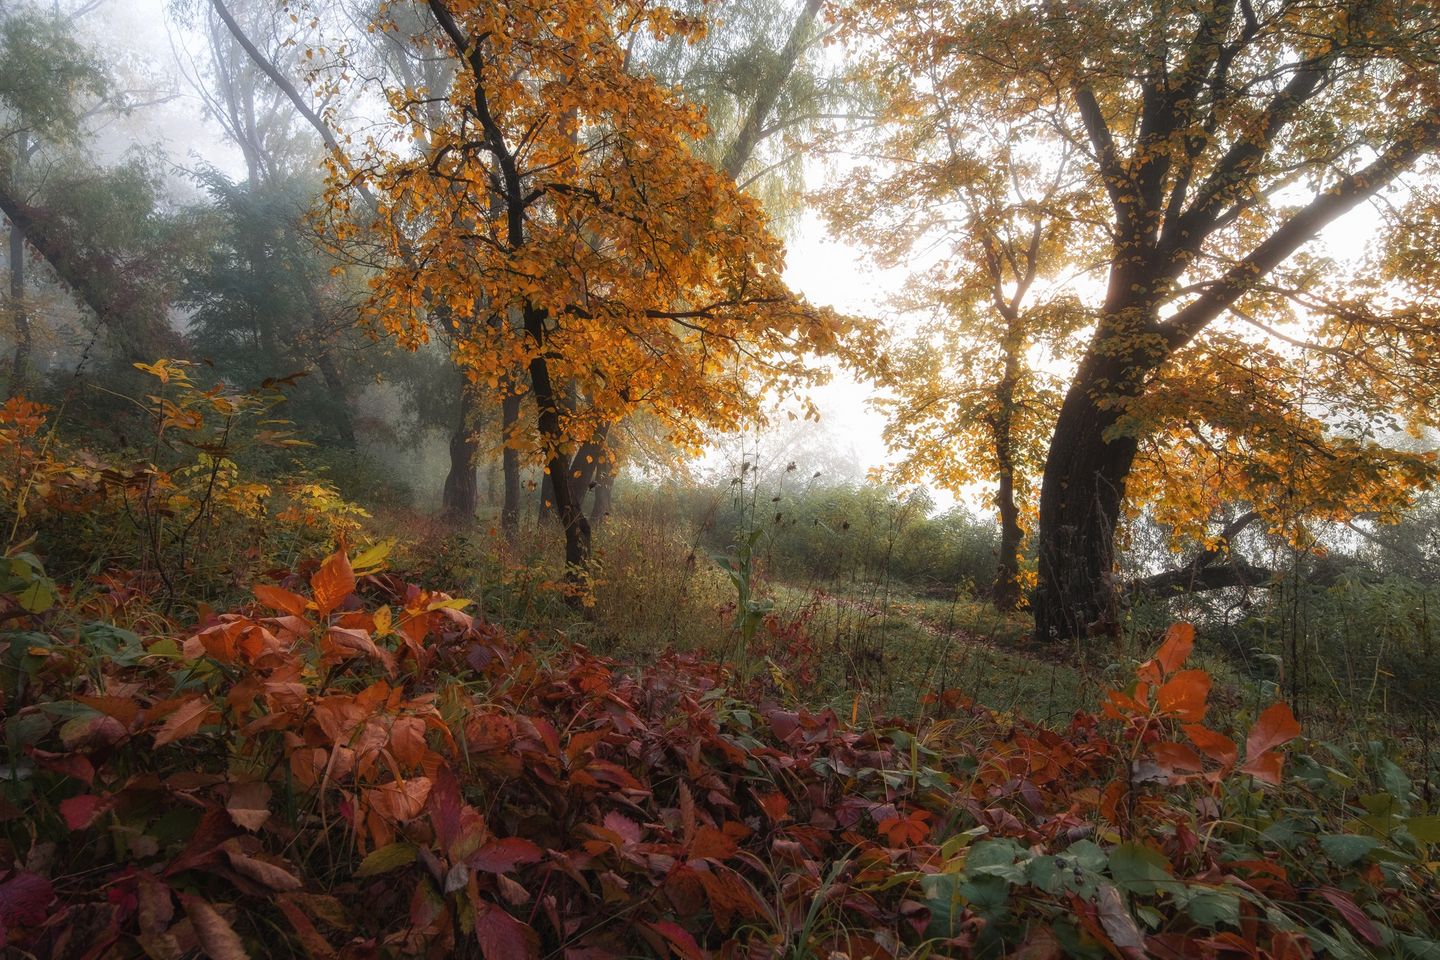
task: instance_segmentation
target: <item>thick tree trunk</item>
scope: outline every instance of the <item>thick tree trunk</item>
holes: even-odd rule
[[[1081,366],[1065,398],[1055,428],[1043,473],[1038,538],[1039,582],[1035,605],[1035,636],[1042,643],[1064,642],[1114,631],[1118,606],[1114,581],[1114,536],[1125,493],[1125,484],[1137,450],[1136,439],[1125,435],[1106,439],[1105,433],[1119,418],[1114,407],[1101,408],[1095,395],[1108,385],[1124,382],[1126,370],[1115,363],[1096,362],[1092,357]]]
[[[442,506],[444,514],[451,522],[468,527],[474,520],[478,503],[475,462],[478,444],[470,428],[470,417],[473,407],[473,392],[468,380],[462,380],[460,388],[458,425],[449,443],[450,467],[444,483]]]

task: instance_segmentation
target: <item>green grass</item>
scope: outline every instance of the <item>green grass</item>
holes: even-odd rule
[[[943,600],[893,590],[882,585],[860,585],[843,593],[809,591],[782,585],[774,587],[777,618],[784,623],[810,612],[806,627],[818,653],[819,681],[806,697],[852,710],[859,692],[860,710],[880,715],[915,716],[922,708],[924,694],[952,689],[981,705],[1003,712],[1017,711],[1040,723],[1063,723],[1077,710],[1096,706],[1096,685],[1079,669],[1025,649],[1030,626],[1025,616],[999,613],[983,602],[965,599]]]

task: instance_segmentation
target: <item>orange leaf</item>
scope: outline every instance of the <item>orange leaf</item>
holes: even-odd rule
[[[1199,724],[1184,724],[1181,728],[1188,739],[1206,756],[1227,766],[1234,764],[1238,757],[1238,750],[1234,741]]]
[[[1282,780],[1283,755],[1275,752],[1265,752],[1252,757],[1248,757],[1244,765],[1240,769],[1242,773],[1248,774],[1264,782],[1277,786]]]
[[[160,747],[193,734],[202,726],[207,715],[211,712],[212,706],[208,699],[199,696],[183,704],[170,715],[157,733],[154,742],[156,747]]]
[[[254,587],[253,591],[258,600],[267,607],[281,613],[303,617],[309,605],[309,601],[301,595],[285,589],[272,585],[261,584]]]
[[[1184,664],[1192,651],[1195,631],[1193,625],[1186,623],[1176,623],[1169,628],[1164,641],[1157,654],[1157,658],[1163,671],[1167,675],[1174,673]]]
[[[311,578],[311,583],[319,616],[325,617],[350,595],[354,591],[356,580],[348,558],[342,548],[327,559]]]
[[[1157,703],[1161,711],[1178,719],[1196,721],[1203,719],[1207,709],[1206,701],[1211,687],[1211,679],[1208,673],[1202,670],[1186,670],[1175,674],[1157,690]]]
[[[1288,705],[1282,702],[1277,702],[1262,712],[1250,730],[1246,742],[1246,758],[1253,758],[1293,740],[1300,734],[1301,728]]]
[[[1186,773],[1196,773],[1203,770],[1203,762],[1193,749],[1184,744],[1171,742],[1161,742],[1156,744],[1153,751],[1156,762],[1167,774]]]

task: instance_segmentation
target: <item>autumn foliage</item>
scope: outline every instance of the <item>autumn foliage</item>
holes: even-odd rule
[[[114,625],[136,614],[126,597],[76,587],[58,614],[31,615],[15,600],[3,663],[9,773],[4,792],[0,917],[8,944],[37,956],[95,957],[392,956],[569,957],[851,955],[1203,957],[1313,957],[1334,944],[1393,946],[1437,920],[1417,894],[1433,876],[1435,818],[1396,816],[1383,833],[1395,858],[1325,863],[1314,839],[1267,840],[1280,816],[1286,747],[1301,731],[1283,703],[1261,710],[1241,746],[1205,724],[1210,677],[1186,666],[1194,631],[1177,625],[1128,690],[1110,693],[1103,717],[1080,714],[1060,731],[997,715],[950,689],[933,695],[926,720],[858,729],[827,710],[814,712],[692,656],[666,655],[652,667],[627,669],[576,646],[542,658],[533,635],[505,633],[465,611],[470,604],[383,573],[383,548],[348,556],[344,550],[253,590],[255,600],[229,612],[203,611],[189,627],[148,614],[144,635]]]

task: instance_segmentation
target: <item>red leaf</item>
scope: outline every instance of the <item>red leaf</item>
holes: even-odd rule
[[[604,827],[619,835],[625,845],[638,844],[642,838],[642,831],[639,825],[622,814],[612,811],[605,816],[603,823]]]
[[[20,871],[0,884],[0,946],[4,945],[8,928],[19,925],[31,926],[42,923],[48,918],[50,904],[55,897],[53,888],[49,880],[35,873]]]
[[[1197,773],[1203,770],[1203,763],[1195,751],[1185,744],[1169,742],[1161,742],[1156,744],[1153,751],[1156,762],[1167,774],[1184,773]]]
[[[756,795],[756,799],[768,818],[773,823],[778,823],[788,817],[789,807],[789,800],[782,794],[778,792],[771,792]]]
[[[273,585],[262,584],[253,587],[253,591],[258,600],[267,607],[278,612],[303,618],[310,602],[302,595]]]
[[[442,851],[448,853],[461,834],[461,823],[462,801],[458,780],[448,766],[440,766],[436,772],[427,802],[436,839]]]
[[[737,846],[733,838],[723,832],[712,827],[705,826],[699,828],[690,847],[689,856],[693,858],[705,858],[717,860],[724,860],[736,854]]]
[[[475,934],[485,960],[533,960],[539,956],[539,937],[532,928],[516,919],[501,908],[485,901],[476,902]]]
[[[89,827],[102,812],[110,806],[106,799],[93,794],[81,794],[61,801],[59,809],[70,830],[81,830]]]
[[[325,617],[350,595],[355,589],[356,580],[348,558],[342,548],[327,559],[311,578],[311,584],[319,617]]]
[[[692,935],[674,922],[661,920],[644,924],[649,928],[662,936],[669,943],[674,954],[686,960],[706,960],[707,954],[700,947]]]
[[[1383,940],[1379,931],[1371,919],[1347,893],[1331,886],[1326,886],[1319,889],[1320,894],[1333,905],[1355,932],[1373,946],[1382,946]]]
[[[1193,648],[1195,631],[1193,625],[1186,623],[1176,623],[1169,628],[1164,641],[1156,656],[1165,675],[1175,673],[1187,660]]]
[[[478,871],[498,874],[508,872],[521,864],[537,862],[543,858],[543,852],[540,847],[528,840],[516,836],[488,842],[467,859],[467,864]]]

